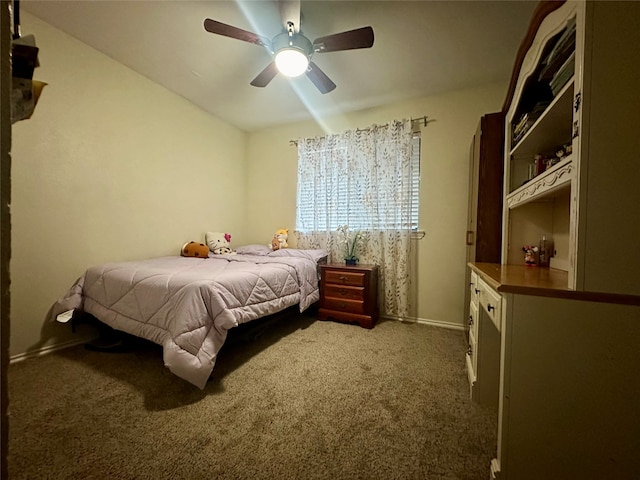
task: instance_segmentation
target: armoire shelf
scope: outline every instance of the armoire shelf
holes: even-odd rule
[[[639,148],[637,126],[640,122],[640,97],[637,92],[640,64],[633,46],[640,44],[640,29],[630,26],[640,13],[640,2],[553,2],[544,5],[545,12],[514,74],[512,95],[508,95],[505,114],[504,185],[501,264],[520,265],[524,262],[522,248],[526,245],[537,245],[543,236],[554,245],[554,263],[568,270],[568,289],[636,295],[640,293],[640,284],[637,280],[638,261],[631,242],[621,240],[640,238],[640,223],[632,220],[634,208],[640,203],[640,190],[637,186],[640,175]],[[570,38],[575,24],[575,41],[566,43],[567,62],[574,62],[564,85],[553,96],[547,87],[541,88],[541,73],[546,67],[550,52],[564,38]],[[531,166],[537,154],[550,160],[560,148],[569,153],[567,158],[531,179]],[[520,140],[514,143],[513,131],[527,116],[534,117],[545,101],[549,103],[531,125]]]
[[[537,201],[552,198],[557,194],[559,190],[570,188],[573,171],[572,154],[558,163],[511,193],[506,198],[506,205],[508,209],[513,209],[532,201]]]
[[[571,78],[519,142],[512,148],[510,153],[512,157],[530,157],[571,141],[572,107],[574,79]]]
[[[572,135],[572,103],[574,91],[574,82],[572,78],[563,88],[538,119],[531,127],[520,141],[510,150],[509,187],[509,195],[520,188],[529,176],[528,167],[535,159],[535,155],[554,156],[556,151],[565,144],[570,144]]]
[[[502,263],[508,265],[524,265],[524,245],[537,245],[543,236],[553,244],[552,256],[554,264],[566,271],[566,283],[563,288],[575,289],[576,239],[577,212],[572,199],[580,158],[577,136],[574,131],[581,112],[574,107],[581,83],[578,65],[573,64],[573,69],[578,73],[571,75],[555,96],[551,96],[550,86],[542,87],[539,79],[549,53],[561,37],[569,38],[576,21],[577,9],[575,4],[566,4],[552,13],[542,22],[535,41],[525,57],[515,85],[514,95],[505,114],[505,164],[503,215],[503,240]],[[536,109],[546,101],[550,102],[519,140],[514,141],[513,130],[525,115],[535,115],[531,108]],[[546,162],[556,157],[556,151],[565,149],[570,152],[554,165],[531,178],[531,171],[538,155]],[[581,38],[573,34],[573,40],[567,53],[567,62],[579,62],[582,57],[581,48]]]

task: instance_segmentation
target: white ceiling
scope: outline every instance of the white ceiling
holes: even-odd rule
[[[271,60],[266,50],[255,45],[206,32],[203,27],[204,18],[210,18],[271,38],[282,31],[281,21],[275,0],[155,1],[52,1],[21,0],[21,8],[189,100],[219,118],[247,131],[305,119],[364,109],[407,98],[428,96],[509,79],[517,51],[537,2],[521,1],[302,1],[302,32],[310,39],[370,25],[374,31],[376,43],[369,49],[314,54],[313,61],[338,85],[334,91],[322,96],[306,76],[290,80],[279,74],[266,88],[251,87],[249,83]]]

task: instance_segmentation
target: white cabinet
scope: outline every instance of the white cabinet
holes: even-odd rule
[[[640,363],[630,338],[638,338],[640,331],[640,306],[511,294],[504,295],[511,308],[505,331],[504,372],[502,377],[498,455],[494,463],[498,478],[523,480],[554,479],[637,479],[637,461],[640,450],[638,435],[640,431],[640,415],[636,409],[640,398],[640,387],[635,380]]]
[[[473,399],[473,391],[476,380],[477,364],[477,349],[478,327],[478,308],[479,302],[478,277],[476,273],[470,270],[469,292],[468,296],[470,299],[467,322],[468,335],[467,339],[468,345],[466,356],[466,365],[470,389],[470,394]]]
[[[476,310],[479,303],[479,295],[480,289],[479,291],[478,275],[472,270],[470,274],[470,279],[471,279],[469,288],[470,292],[471,304],[476,305]]]
[[[536,245],[543,235],[552,240],[554,249],[550,266],[567,272],[567,288],[575,290],[639,295],[640,286],[635,273],[640,269],[640,257],[634,251],[633,240],[640,238],[640,222],[634,220],[640,206],[640,143],[637,128],[640,123],[640,96],[637,91],[640,80],[640,2],[558,2],[547,9],[556,8],[536,21],[528,35],[529,45],[514,73],[510,95],[506,101],[502,264],[518,265],[524,264],[523,245]],[[536,156],[546,157],[549,168],[535,168]],[[554,154],[562,148],[567,152],[560,160]]]
[[[478,403],[497,409],[499,390],[500,340],[500,331],[502,304],[502,297],[472,270],[471,271],[469,316],[468,321],[469,327],[468,346],[466,362],[471,398]]]
[[[497,330],[501,330],[501,310],[502,299],[500,295],[483,280],[480,277],[479,282],[479,301],[482,308]]]
[[[478,316],[479,295],[478,282],[478,276],[474,271],[468,270],[470,273],[469,292],[467,296],[470,300],[469,304],[467,321],[468,337],[467,336],[468,346],[466,356],[466,365],[470,389],[470,394],[473,399],[473,389],[476,381],[477,361]]]
[[[637,436],[640,431],[640,383],[636,381],[640,365],[636,344],[640,336],[640,296],[585,293],[561,288],[566,276],[548,275],[549,270],[517,266],[490,264],[473,264],[471,268],[477,279],[479,308],[474,350],[476,354],[475,380],[471,387],[472,398],[479,403],[497,407],[497,436],[496,455],[489,466],[492,478],[509,480],[578,479],[592,480],[637,478],[640,443]]]

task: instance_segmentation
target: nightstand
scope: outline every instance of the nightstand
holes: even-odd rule
[[[320,308],[318,314],[320,320],[332,319],[340,322],[357,323],[362,327],[372,329],[378,318],[377,290],[378,270],[378,265],[362,265],[350,266],[335,264],[320,265],[321,274],[320,297]]]

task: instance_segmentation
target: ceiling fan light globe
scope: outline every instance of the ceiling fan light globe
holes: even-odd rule
[[[282,74],[288,77],[296,77],[302,75],[307,70],[309,62],[308,56],[298,49],[294,48],[286,48],[278,51],[275,57],[275,62],[278,69]]]

